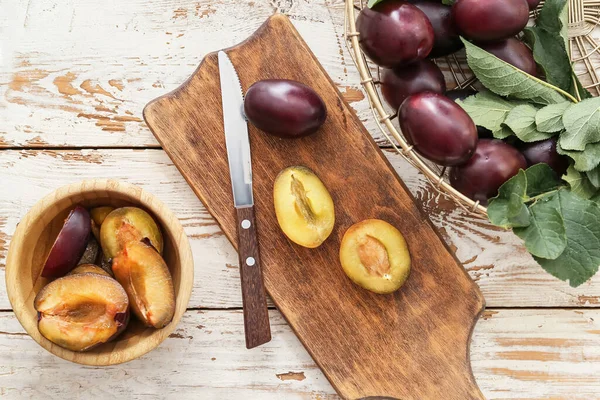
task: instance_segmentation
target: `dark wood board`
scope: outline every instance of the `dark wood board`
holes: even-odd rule
[[[317,134],[297,140],[282,140],[265,134],[250,126],[257,226],[266,288],[277,306],[339,394],[348,399],[382,396],[406,400],[455,400],[484,399],[472,375],[469,359],[469,343],[473,327],[484,306],[484,300],[478,288],[452,254],[391,166],[288,19],[281,15],[274,15],[246,42],[226,50],[240,76],[243,90],[260,79],[281,78],[297,80],[315,88],[328,106],[328,120]],[[237,246],[236,226],[224,138],[217,54],[207,56],[189,80],[176,90],[148,104],[143,114],[152,131],[195,192],[218,222],[231,242]],[[343,272],[338,258],[339,244],[346,229],[356,222],[370,218],[384,219],[397,227],[406,237],[412,259],[412,272],[406,284],[393,295],[373,294],[353,284]],[[304,165],[315,171],[330,191],[336,207],[336,225],[329,239],[318,249],[306,249],[292,243],[282,233],[276,221],[272,192],[274,179],[281,170],[292,165]]]

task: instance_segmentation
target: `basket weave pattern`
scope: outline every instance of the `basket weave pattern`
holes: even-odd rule
[[[450,198],[468,214],[488,219],[486,208],[454,189],[447,181],[447,169],[423,158],[413,150],[413,146],[407,143],[394,121],[397,116],[396,110],[391,110],[383,102],[379,87],[380,68],[365,57],[359,45],[359,36],[355,22],[357,14],[366,4],[366,0],[346,0],[345,15],[345,37],[349,52],[360,74],[361,82],[377,125],[392,147],[413,166],[421,171],[437,191],[444,196]],[[600,95],[600,81],[595,66],[600,64],[599,46],[591,34],[600,22],[600,0],[569,0],[569,50],[571,58],[575,64],[575,71],[584,86],[594,95]],[[477,83],[475,78],[467,66],[464,49],[457,53],[434,60],[447,78],[449,89],[470,87]],[[530,14],[534,19],[537,14],[537,9]]]

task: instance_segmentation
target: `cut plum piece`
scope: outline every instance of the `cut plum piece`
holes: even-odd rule
[[[106,271],[100,267],[94,264],[83,264],[79,265],[68,274],[69,275],[81,274],[86,273],[93,273],[102,275],[107,276],[112,278],[112,276]]]
[[[161,256],[152,246],[142,242],[128,242],[122,251],[113,259],[112,270],[118,282],[122,284],[128,295],[133,312],[145,325],[157,328],[165,327],[172,319],[175,311],[175,299],[173,283],[169,269]]]
[[[283,169],[274,182],[274,206],[278,222],[283,232],[290,240],[299,245],[309,248],[319,247],[331,234],[335,221],[334,203],[327,189],[323,183],[310,169],[300,166],[294,166]]]
[[[99,206],[101,207],[96,207],[90,210],[91,219],[91,226],[92,232],[98,241],[100,241],[100,228],[103,222],[107,215],[116,208],[109,206]]]
[[[368,219],[355,224],[348,229],[344,235],[340,248],[340,261],[346,275],[356,284],[375,293],[384,294],[392,293],[402,286],[410,274],[411,259],[406,242],[402,234],[392,225],[384,221],[376,219]]]
[[[76,206],[68,215],[45,261],[42,272],[42,276],[46,278],[56,278],[64,275],[76,266],[78,262],[81,258],[86,248],[91,227],[91,221],[89,213],[86,209],[80,206]]]
[[[158,226],[152,217],[145,211],[136,207],[123,207],[115,210],[108,214],[102,223],[100,230],[101,241],[101,245],[106,259],[112,259],[122,250],[126,243],[134,241],[138,242],[145,238],[149,239],[151,244],[158,252],[162,254],[163,246],[163,240],[161,232]]]
[[[39,292],[34,301],[34,306],[38,313],[38,327],[41,334],[50,341],[64,348],[74,351],[84,351],[111,340],[118,336],[126,327],[128,320],[128,299],[127,294],[121,285],[114,279],[94,273],[83,273],[65,276],[48,284]]]

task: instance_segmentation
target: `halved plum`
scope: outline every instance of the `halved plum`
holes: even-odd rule
[[[128,297],[122,286],[114,279],[94,273],[83,273],[70,275],[57,279],[47,285],[39,292],[34,301],[34,306],[38,313],[38,327],[41,334],[52,342],[64,348],[74,351],[85,351],[115,338],[124,330],[128,322]]]
[[[76,206],[68,215],[45,261],[42,272],[42,276],[46,278],[56,278],[64,275],[76,266],[78,262],[81,258],[86,248],[91,228],[90,215],[86,209],[80,206]]]
[[[121,207],[109,213],[101,224],[100,234],[101,238],[101,245],[106,259],[113,259],[124,247],[127,242],[138,242],[145,238],[149,239],[152,245],[158,252],[162,254],[163,246],[163,238],[160,229],[152,217],[145,211],[136,207]]]
[[[171,274],[165,262],[153,246],[141,241],[133,241],[125,244],[123,250],[113,259],[112,270],[118,282],[122,284],[129,297],[130,304],[134,313],[145,325],[157,328],[165,327],[172,319],[175,311],[175,300],[174,289]]]
[[[340,247],[340,262],[345,273],[353,282],[370,291],[381,294],[392,293],[401,287],[409,276],[411,261],[409,251],[405,240],[400,231],[386,221],[375,219],[371,219],[362,221],[351,226],[344,235]]]
[[[273,193],[275,213],[280,227],[285,235],[296,244],[309,248],[315,248],[321,245],[329,236],[333,229],[335,221],[334,203],[326,187],[316,174],[308,168],[301,166],[293,166],[282,170],[275,180]]]

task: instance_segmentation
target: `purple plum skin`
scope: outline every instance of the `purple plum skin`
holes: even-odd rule
[[[399,109],[399,120],[401,129],[408,142],[413,145],[416,151],[424,157],[441,165],[446,166],[460,165],[468,160],[476,149],[478,139],[476,127],[469,115],[457,104],[443,95],[430,92],[425,92],[413,95],[406,99]]]
[[[394,110],[398,110],[403,101],[410,95],[426,91],[440,93],[444,92],[446,88],[444,76],[439,68],[436,64],[429,60],[419,60],[414,63],[404,66],[397,67],[393,69],[383,69],[381,76],[381,88],[382,94],[386,101]]]
[[[431,0],[410,0],[408,1],[425,13],[431,23],[434,33],[434,45],[428,57],[435,58],[445,56],[454,53],[464,47],[459,35],[453,19],[451,7]]]
[[[520,149],[527,162],[528,166],[531,166],[540,163],[546,163],[554,170],[558,177],[560,177],[565,174],[569,164],[569,157],[558,154],[556,150],[557,143],[556,138],[550,138],[545,140],[526,144]]]
[[[410,63],[428,57],[434,43],[434,33],[433,28],[428,18],[423,12],[413,5],[401,0],[388,0],[377,4],[372,8],[364,7],[357,18],[356,25],[359,35],[359,43],[364,53],[377,65],[389,68]]]
[[[91,228],[91,220],[89,212],[84,208],[80,206],[76,206],[70,213],[66,219],[46,259],[42,272],[42,277],[49,278],[55,278],[63,276],[72,270],[77,264],[86,248]]]
[[[527,0],[459,0],[452,6],[452,11],[455,23],[460,33],[467,38],[480,42],[489,41],[496,41],[508,38],[516,35],[524,29],[529,19],[529,8]]]
[[[517,174],[520,169],[526,169],[527,165],[525,158],[516,148],[500,140],[488,139],[480,139],[474,154],[466,164],[460,166],[454,167],[450,170],[449,177],[451,185],[461,193],[475,201],[479,201],[483,205],[487,205],[488,199],[497,195],[499,187],[510,178]]]
[[[533,76],[537,76],[537,65],[534,60],[532,51],[522,42],[513,37],[501,41],[489,43],[483,43],[477,44],[483,49],[504,61]]]
[[[244,111],[247,118],[254,126],[267,133],[282,138],[298,138],[315,133],[326,121],[327,115],[326,105],[318,94],[308,86],[296,81],[280,79],[271,79],[256,82],[247,91],[244,102]]]

